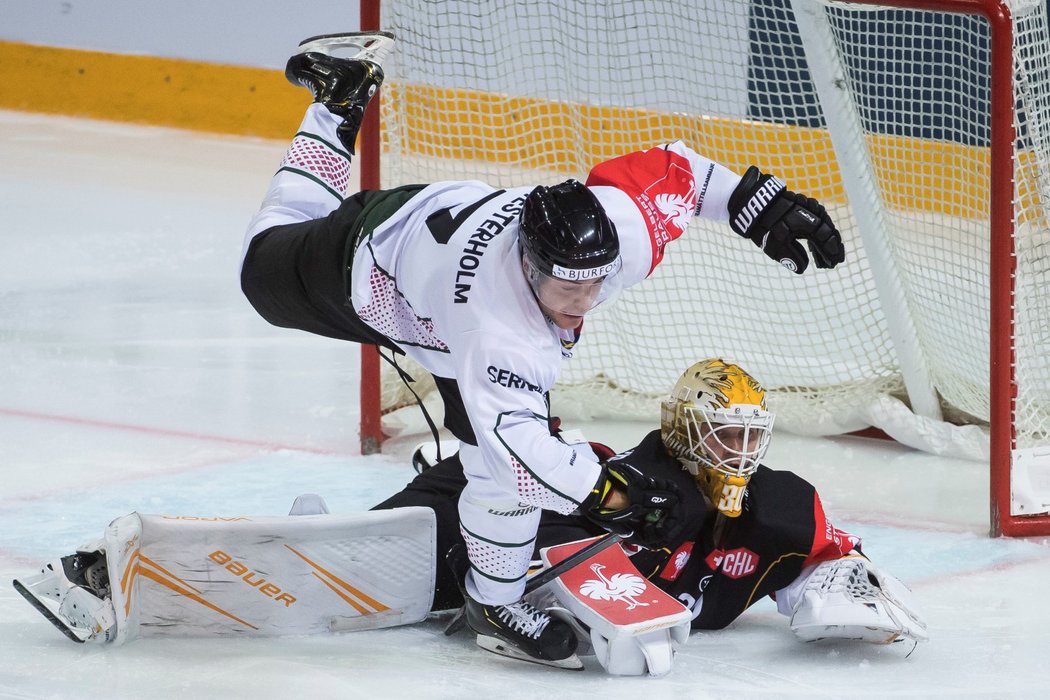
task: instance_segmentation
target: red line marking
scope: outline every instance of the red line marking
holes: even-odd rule
[[[344,455],[348,453],[342,451],[237,438],[123,423],[71,416],[66,416],[13,409],[0,408],[0,415],[28,419],[69,424],[113,430],[129,431],[152,435],[158,435],[202,441],[254,447],[269,450],[288,450],[323,455]]]

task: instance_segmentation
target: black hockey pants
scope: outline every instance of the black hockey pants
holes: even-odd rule
[[[297,329],[332,338],[379,346],[399,354],[404,354],[393,342],[364,323],[352,307],[349,296],[350,271],[359,243],[425,185],[411,185],[389,190],[364,191],[347,198],[325,218],[273,227],[259,234],[251,242],[241,270],[241,288],[250,303],[263,318],[275,326]],[[445,425],[460,441],[477,444],[457,384],[454,379],[434,377],[445,405]]]

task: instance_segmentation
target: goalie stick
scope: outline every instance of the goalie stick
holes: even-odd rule
[[[609,534],[589,545],[561,562],[545,569],[527,581],[525,588],[525,595],[548,583],[571,569],[610,547],[621,542],[622,536],[613,533]]]
[[[524,593],[527,595],[608,548],[621,542],[623,538],[619,534],[609,533],[560,562],[541,571],[526,582]],[[445,629],[444,634],[450,637],[466,625],[465,607],[461,607],[450,620]]]

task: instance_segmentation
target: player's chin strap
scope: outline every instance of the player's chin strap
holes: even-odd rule
[[[382,352],[382,346],[376,344],[376,350],[380,357],[392,366],[398,374],[405,386],[413,396],[424,417],[433,437],[436,448],[436,463],[442,460],[439,431],[434,421],[425,407],[422,399],[416,391],[411,386],[416,380],[409,374],[397,363],[394,355],[388,356]]]

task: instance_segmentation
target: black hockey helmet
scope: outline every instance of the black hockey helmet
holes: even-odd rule
[[[573,281],[582,281],[605,277],[617,272],[620,266],[619,243],[615,228],[594,194],[578,181],[571,179],[551,187],[537,186],[527,197],[522,210],[519,243],[523,257],[539,272],[554,278]]]

